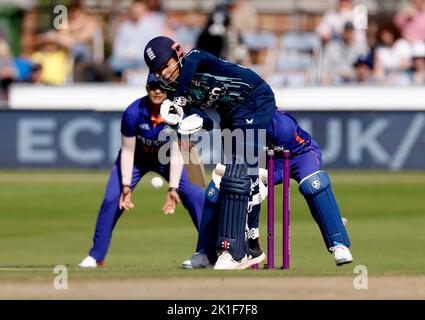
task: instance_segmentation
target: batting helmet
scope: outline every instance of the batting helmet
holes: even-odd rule
[[[181,58],[185,55],[182,46],[177,42],[167,37],[163,36],[159,36],[150,40],[146,46],[144,52],[144,57],[145,61],[148,66],[151,73],[155,73],[157,71],[175,54],[181,64]]]

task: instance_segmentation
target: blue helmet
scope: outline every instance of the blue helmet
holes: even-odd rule
[[[167,37],[163,36],[159,36],[150,40],[146,46],[144,52],[144,59],[149,68],[150,73],[155,73],[175,54],[181,64],[181,58],[185,57],[184,56],[184,52],[182,46],[177,42]]]

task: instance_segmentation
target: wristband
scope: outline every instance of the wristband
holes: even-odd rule
[[[178,188],[173,187],[169,187],[168,192],[174,191],[178,193],[179,189],[178,191]]]

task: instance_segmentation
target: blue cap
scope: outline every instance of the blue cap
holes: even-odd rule
[[[363,55],[359,56],[355,62],[354,62],[353,66],[356,67],[360,65],[366,65],[369,69],[373,69],[373,55],[369,54],[367,55]]]
[[[144,57],[145,61],[148,66],[151,73],[154,73],[160,69],[172,56],[176,52],[176,48],[179,44],[167,37],[163,36],[159,36],[150,40],[146,46],[144,52]]]
[[[167,91],[174,90],[173,88],[167,85],[164,81],[159,78],[156,77],[155,74],[151,73],[150,74],[149,72],[146,83],[148,88],[149,86],[155,83],[155,84],[159,84],[159,85],[162,89],[160,90]]]

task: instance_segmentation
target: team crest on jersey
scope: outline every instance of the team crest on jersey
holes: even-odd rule
[[[315,179],[312,183],[313,188],[318,189],[320,188],[320,181],[316,179],[316,181]]]

